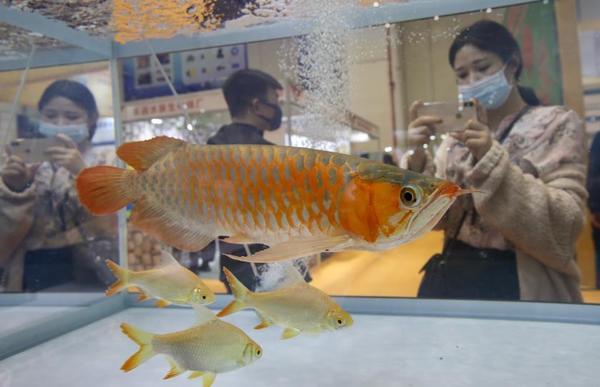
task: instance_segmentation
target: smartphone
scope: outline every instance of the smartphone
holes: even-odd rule
[[[417,110],[418,116],[435,116],[441,118],[443,122],[435,125],[438,134],[441,134],[463,130],[469,120],[476,118],[476,110],[473,102],[470,101],[461,103],[440,101],[441,102],[426,102]]]
[[[33,163],[40,163],[48,160],[48,157],[45,152],[48,147],[59,146],[64,146],[62,142],[56,137],[51,137],[49,138],[20,138],[9,142],[9,153],[19,157],[26,163],[30,164]]]

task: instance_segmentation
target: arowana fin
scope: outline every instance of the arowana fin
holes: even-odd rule
[[[244,302],[249,293],[252,293],[226,268],[224,266],[223,270],[227,280],[229,284],[235,299],[230,303],[222,310],[216,315],[219,317],[223,317],[236,312],[246,307],[245,302]]]
[[[132,142],[126,143],[120,146],[117,151],[117,155],[130,166],[139,171],[147,170],[148,168],[167,154],[186,144],[185,141],[165,136],[159,136],[149,140]]]
[[[128,287],[128,283],[129,271],[121,267],[111,260],[107,259],[106,258],[105,262],[107,266],[111,271],[118,279],[112,284],[109,287],[105,292],[107,296],[111,296],[115,294]]]
[[[311,240],[292,240],[274,245],[269,248],[249,256],[236,256],[225,254],[227,257],[244,262],[265,263],[295,259],[327,251],[331,251],[341,249],[349,246],[351,242],[348,236],[342,235],[341,236],[316,238]]]
[[[297,329],[291,328],[285,328],[285,329],[282,334],[281,339],[289,339],[294,337],[300,334],[301,331]]]
[[[143,331],[128,324],[124,323],[121,326],[121,331],[137,344],[140,346],[140,349],[128,359],[124,363],[121,368],[123,371],[127,372],[135,368],[155,355],[152,345],[153,334]]]
[[[181,374],[185,372],[186,370],[180,367],[175,361],[175,360],[170,357],[168,357],[168,361],[171,367],[170,371],[165,375],[164,380],[172,378]]]
[[[204,235],[200,232],[182,225],[181,222],[175,219],[165,210],[152,206],[145,200],[141,199],[135,203],[130,219],[133,226],[166,243],[181,250],[190,251],[198,251],[210,243],[216,237],[208,235]]]
[[[257,241],[244,234],[239,234],[235,235],[232,235],[223,239],[222,241],[227,243],[238,244],[247,244],[256,243]]]
[[[130,187],[129,180],[135,177],[136,172],[120,168],[109,166],[95,166],[81,171],[77,177],[76,182],[76,186],[79,198],[82,204],[92,213],[96,215],[102,215],[114,213],[136,199],[135,195],[131,192]]]

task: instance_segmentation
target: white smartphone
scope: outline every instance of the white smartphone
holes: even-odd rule
[[[20,138],[9,142],[9,151],[11,155],[19,156],[26,164],[36,163],[40,163],[48,160],[48,157],[45,151],[48,147],[59,146],[64,146],[58,138],[54,137],[48,138]]]
[[[476,118],[476,110],[473,102],[466,102],[462,103],[454,102],[439,101],[437,102],[426,102],[417,110],[418,116],[435,116],[440,118],[444,121],[440,124],[436,124],[436,127],[438,134],[442,134],[457,131],[462,131],[470,119]]]

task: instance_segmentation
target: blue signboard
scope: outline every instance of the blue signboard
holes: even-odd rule
[[[159,67],[162,66],[166,74],[171,80],[177,92],[182,94],[192,92],[220,88],[229,75],[238,70],[247,68],[247,58],[246,45],[238,45],[172,53],[162,54],[157,55],[160,65],[149,55],[123,59],[123,81],[125,101],[129,101],[166,96],[172,94],[167,82]]]

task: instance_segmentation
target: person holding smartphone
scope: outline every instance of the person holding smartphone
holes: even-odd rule
[[[30,163],[7,150],[6,162],[0,169],[0,279],[0,289],[7,291],[37,291],[74,282],[78,266],[91,268],[90,262],[80,262],[87,258],[94,259],[100,255],[115,254],[116,217],[92,217],[79,202],[74,182],[78,173],[88,165],[97,163],[91,148],[91,139],[94,134],[99,116],[95,98],[86,86],[70,80],[59,80],[52,83],[43,93],[38,104],[40,118],[37,137],[54,138],[53,145],[43,150],[45,162],[39,163]],[[100,251],[89,251],[94,246]]]
[[[483,20],[463,29],[453,42],[449,51],[449,62],[456,75],[460,101],[476,101],[477,117],[469,121],[462,130],[449,133],[433,157],[424,149],[441,118],[434,116],[418,116],[419,100],[411,106],[408,140],[412,150],[401,159],[401,166],[416,171],[437,176],[477,190],[474,194],[460,197],[436,228],[446,231],[443,251],[430,259],[423,269],[425,273],[419,291],[419,297],[566,302],[581,302],[580,275],[575,255],[575,243],[584,223],[584,210],[587,194],[585,187],[584,132],[582,122],[575,112],[563,106],[541,106],[533,91],[518,85],[524,63],[518,43],[504,26],[493,21]]]

